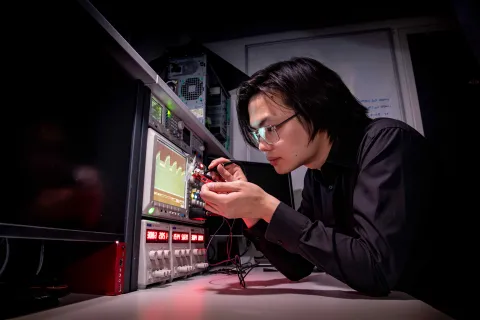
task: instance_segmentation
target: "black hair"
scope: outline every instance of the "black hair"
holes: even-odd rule
[[[255,141],[251,135],[252,128],[249,121],[248,105],[252,97],[260,93],[272,96],[280,95],[284,106],[293,109],[298,115],[299,120],[303,124],[310,136],[311,142],[319,131],[325,131],[332,142],[348,131],[352,126],[369,121],[366,108],[356,99],[342,80],[339,75],[318,61],[310,58],[297,57],[289,60],[275,63],[253,74],[250,79],[242,83],[238,90],[237,112],[241,132],[245,141],[252,146],[256,147]]]

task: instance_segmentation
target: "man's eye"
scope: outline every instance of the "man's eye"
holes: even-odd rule
[[[273,132],[274,131],[274,127],[267,127],[266,130],[268,132]]]

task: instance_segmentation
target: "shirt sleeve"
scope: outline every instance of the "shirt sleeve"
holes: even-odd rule
[[[279,242],[273,242],[269,241],[265,238],[265,234],[269,225],[266,221],[261,220],[248,229],[244,230],[244,234],[255,246],[257,250],[261,251],[273,266],[286,277],[290,280],[297,281],[311,274],[314,264],[306,259],[296,252],[290,252],[283,247],[283,243]],[[291,210],[295,216],[301,216],[298,220],[303,221],[303,218],[310,219],[303,214],[311,213],[311,207],[312,205],[310,193],[313,188],[304,188],[302,192],[302,202],[298,212],[281,202],[276,212],[280,210]],[[308,171],[305,178],[305,184],[309,183],[307,177]],[[292,217],[289,221],[296,221],[295,217]],[[294,234],[295,237],[300,234]]]
[[[412,176],[419,174],[420,166],[417,162],[419,154],[412,140],[412,134],[401,128],[387,128],[381,130],[373,136],[363,150],[357,181],[353,193],[353,208],[354,228],[358,237],[347,236],[327,227],[320,221],[312,221],[306,216],[297,213],[286,205],[279,205],[266,230],[265,237],[268,241],[282,245],[288,252],[299,255],[356,290],[371,295],[387,295],[395,285],[403,269],[413,236],[409,226],[414,225],[416,216],[421,214],[415,200],[421,192],[413,185]]]

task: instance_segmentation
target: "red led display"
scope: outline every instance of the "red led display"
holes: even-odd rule
[[[173,232],[172,235],[172,243],[188,243],[189,241],[189,234],[184,232]]]
[[[199,243],[204,241],[204,235],[202,234],[192,234],[191,239],[192,243],[193,242]]]
[[[157,230],[147,229],[146,232],[146,242],[149,243],[164,243],[168,242],[168,231],[161,231]]]
[[[158,234],[158,238],[156,238],[160,241],[168,241],[168,232],[164,231],[160,231]]]
[[[157,238],[157,236],[158,232],[153,230],[147,230],[147,232],[146,239],[149,240],[156,240]]]

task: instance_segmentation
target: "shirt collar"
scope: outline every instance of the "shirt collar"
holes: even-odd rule
[[[321,182],[328,184],[333,184],[338,174],[345,169],[352,170],[357,166],[357,155],[361,140],[363,139],[367,126],[372,120],[368,120],[359,124],[358,124],[352,129],[336,138],[332,143],[331,149],[325,163],[320,170],[315,170],[314,175],[315,180]]]
[[[358,149],[358,144],[356,148],[354,144],[350,139],[344,138],[338,138],[333,141],[331,149],[327,158],[325,164],[329,164],[336,165],[344,167],[349,167],[349,168],[354,166],[356,162],[356,153]]]
[[[368,120],[367,123],[362,123],[358,125],[353,129],[338,137],[333,141],[331,149],[327,158],[326,163],[348,168],[352,168],[356,166],[357,162],[357,156],[358,150],[360,143],[364,136],[366,127],[369,122]]]

